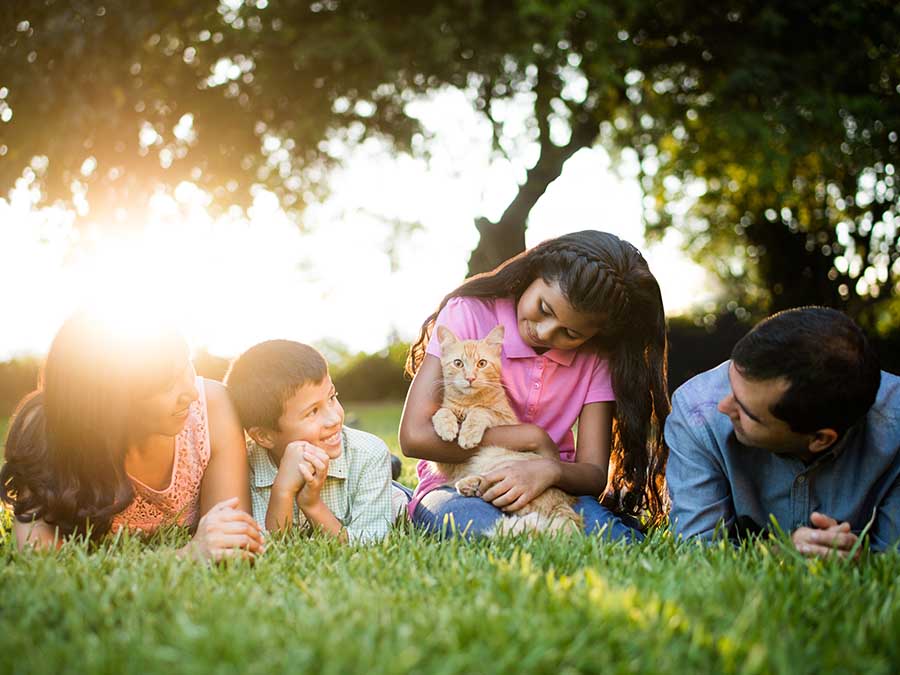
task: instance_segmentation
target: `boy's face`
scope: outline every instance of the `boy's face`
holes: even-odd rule
[[[341,455],[341,434],[344,416],[344,411],[337,397],[337,394],[329,374],[319,383],[302,385],[284,404],[282,414],[278,421],[279,431],[270,431],[270,436],[273,443],[272,451],[278,458],[282,456],[287,445],[295,441],[304,441],[323,449],[330,459],[335,459]]]

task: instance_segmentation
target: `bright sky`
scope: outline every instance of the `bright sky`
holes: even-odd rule
[[[410,340],[441,298],[464,279],[469,254],[478,240],[473,220],[479,214],[495,220],[513,197],[525,168],[488,156],[490,129],[476,117],[460,92],[447,92],[417,105],[416,113],[436,137],[431,163],[395,155],[373,140],[352,152],[342,170],[332,176],[331,198],[307,212],[303,232],[287,219],[267,192],[258,194],[248,218],[211,220],[204,208],[205,196],[190,184],[180,185],[173,198],[161,196],[153,204],[151,226],[127,237],[92,228],[75,229],[72,215],[59,209],[32,210],[34,192],[24,179],[9,200],[0,200],[0,285],[5,291],[0,360],[18,354],[44,352],[62,320],[78,306],[127,299],[141,303],[158,301],[175,315],[192,343],[228,357],[263,339],[286,338],[309,342],[335,339],[353,350],[373,352],[385,347],[393,335]],[[640,224],[641,196],[632,168],[626,164],[616,177],[604,150],[584,150],[573,156],[532,212],[527,233],[527,245],[568,232],[591,228],[611,231],[641,247],[660,283],[669,315],[714,298],[716,287],[708,275],[679,252],[677,233],[671,233],[663,244],[647,249]],[[395,236],[396,221],[419,224],[410,234]],[[525,144],[515,151],[526,161],[534,149]],[[509,120],[506,131],[515,130],[516,119]]]

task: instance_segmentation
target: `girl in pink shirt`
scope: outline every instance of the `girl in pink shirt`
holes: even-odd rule
[[[637,517],[654,524],[664,516],[664,474],[667,452],[661,433],[669,407],[666,389],[666,338],[664,313],[659,287],[641,254],[630,244],[607,232],[583,231],[545,242],[503,263],[493,271],[472,278],[445,297],[437,311],[425,320],[419,339],[411,348],[406,368],[414,377],[405,405],[399,435],[404,455],[419,458],[419,483],[409,509],[414,522],[432,530],[445,532],[450,515],[457,531],[475,535],[484,534],[503,514],[517,511],[551,485],[580,496],[578,503],[588,532],[602,531],[614,539],[638,540],[642,536],[602,505],[598,497],[633,524]],[[441,404],[440,345],[433,331],[437,325],[447,325],[461,339],[481,339],[499,323],[505,326],[502,356],[503,382],[521,424],[489,428],[482,444],[550,453],[560,459],[539,458],[503,465],[485,476],[490,486],[480,498],[460,496],[425,461],[460,462],[475,452],[441,440],[433,430],[431,418]],[[579,433],[576,445],[571,428],[577,421]]]

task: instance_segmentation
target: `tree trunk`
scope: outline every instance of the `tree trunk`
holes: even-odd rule
[[[574,128],[569,143],[563,147],[553,146],[547,133],[541,136],[541,154],[535,166],[528,170],[525,181],[520,187],[515,197],[496,223],[484,218],[477,218],[474,223],[480,234],[480,241],[470,256],[468,274],[470,276],[491,270],[507,259],[525,250],[525,232],[530,211],[553,181],[560,176],[564,163],[576,152],[582,148],[592,146],[598,130],[596,122],[587,119]]]

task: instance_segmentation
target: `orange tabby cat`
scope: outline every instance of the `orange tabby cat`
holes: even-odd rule
[[[441,363],[444,381],[444,393],[442,405],[431,419],[437,435],[447,441],[457,440],[460,447],[467,449],[478,446],[485,431],[492,426],[519,423],[509,403],[501,381],[501,352],[504,329],[500,324],[483,339],[460,341],[449,328],[438,326],[437,333],[442,351]],[[539,530],[555,531],[565,529],[581,531],[583,523],[582,517],[574,511],[575,498],[552,486],[514,514],[500,519],[491,534]],[[519,452],[496,446],[485,446],[465,462],[453,464],[433,462],[434,468],[464,496],[477,496],[487,489],[482,476],[504,462],[529,460],[539,455],[532,452]]]

